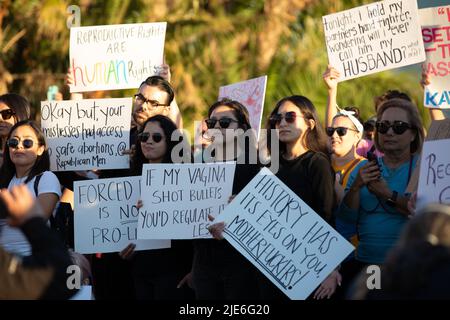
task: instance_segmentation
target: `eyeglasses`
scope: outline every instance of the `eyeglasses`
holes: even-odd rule
[[[341,137],[346,135],[348,130],[354,131],[357,132],[359,131],[357,130],[345,127],[335,127],[337,128],[331,127],[327,127],[326,130],[327,135],[330,137],[332,137],[335,131],[337,132],[338,136],[340,136]]]
[[[16,114],[15,113],[12,109],[7,109],[0,111],[1,117],[2,115],[3,120],[7,120],[11,118],[11,117]]]
[[[153,108],[156,108],[161,106],[166,107],[170,106],[166,104],[162,104],[157,101],[147,99],[140,93],[134,95],[134,100],[135,98],[136,103],[140,104],[144,104],[146,103],[150,104]]]
[[[213,129],[215,126],[218,121],[220,126],[220,127],[224,129],[227,129],[230,125],[233,121],[234,122],[238,123],[239,121],[230,118],[224,117],[225,118],[217,119],[213,118],[209,119],[206,119],[205,121],[208,129]]]
[[[294,123],[297,117],[302,117],[298,115],[293,111],[290,112],[286,112],[284,115],[279,113],[279,114],[272,115],[269,119],[269,124],[272,126],[274,126],[282,122],[283,117],[287,123]]]
[[[7,142],[8,147],[15,149],[17,149],[19,145],[20,141],[19,139],[15,138],[10,138]],[[25,139],[21,141],[24,149],[29,149],[33,147],[34,143],[34,141],[30,139]]]
[[[364,130],[365,131],[373,131],[375,128],[375,123],[373,122],[366,122],[366,124],[365,122],[363,126]]]
[[[389,128],[392,128],[393,132],[398,135],[399,135],[403,134],[406,130],[411,129],[413,129],[413,126],[412,126],[408,123],[401,121],[394,121],[392,125],[389,121],[384,121],[382,122],[377,122],[376,124],[377,132],[381,134],[385,134],[388,132]]]
[[[163,137],[160,133],[155,133],[151,134],[147,132],[143,132],[138,135],[138,139],[142,142],[146,143],[151,136],[153,141],[153,142],[158,143],[162,141]]]

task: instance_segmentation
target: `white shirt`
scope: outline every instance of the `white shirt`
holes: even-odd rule
[[[0,245],[7,251],[22,257],[31,255],[31,247],[26,237],[20,229],[12,227],[6,224],[6,219],[0,219]],[[34,188],[35,177],[26,184],[31,193],[34,198],[41,194],[52,193],[56,194],[60,199],[61,195],[61,187],[58,179],[55,174],[49,171],[45,171],[40,178],[38,185],[38,193],[36,196]],[[11,180],[8,186],[9,191],[14,186],[23,184],[27,177],[17,178],[15,175]]]

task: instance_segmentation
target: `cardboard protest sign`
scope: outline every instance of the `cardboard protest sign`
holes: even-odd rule
[[[123,250],[128,244],[132,243],[136,244],[136,250],[158,249],[170,247],[170,241],[166,240],[138,240],[137,231],[138,216],[140,211],[137,207],[137,203],[140,198],[140,177],[124,177],[126,178],[103,179],[80,181],[74,181],[74,211],[75,251],[83,254],[96,253],[119,252]]]
[[[220,87],[219,92],[219,100],[223,98],[227,98],[238,101],[246,107],[249,113],[251,127],[256,131],[256,135],[258,138],[261,126],[261,121],[264,108],[264,103],[267,79],[267,76],[260,77],[232,84]]]
[[[163,56],[166,26],[165,22],[159,23],[147,23],[77,27],[71,27],[70,32],[70,67],[73,78],[73,83],[70,87],[70,92],[78,92],[134,88],[138,88],[141,82],[150,76],[157,74],[163,62]]]
[[[417,0],[386,0],[358,7],[322,17],[323,21],[329,64],[336,68],[341,74],[340,81],[346,80],[395,68],[423,62],[425,58],[425,54],[418,17]]]
[[[442,140],[428,141],[424,143],[420,167],[420,172],[418,190],[418,208],[430,203],[435,203],[450,204],[450,153],[447,151],[450,150],[450,139]]]
[[[209,224],[208,215],[216,216],[221,213],[223,209],[227,204],[232,192],[235,167],[235,161],[225,163],[191,164],[145,164],[143,168],[141,185],[143,206],[140,211],[139,217],[138,234],[138,239],[184,239],[207,238],[211,237],[207,228]]]
[[[422,33],[426,54],[426,61],[423,69],[429,74],[430,84],[425,87],[424,98],[424,107],[446,109],[450,108],[450,88],[449,84],[450,80],[450,6],[428,8],[419,10],[420,19],[420,23],[422,27]]]
[[[431,124],[426,137],[425,138],[426,141],[431,141],[445,139],[450,139],[450,122],[449,118],[444,120],[434,120]],[[421,161],[420,158],[416,165],[412,175],[409,183],[405,192],[411,194],[417,191],[418,187],[419,176],[420,166]]]
[[[217,219],[226,223],[224,237],[243,255],[291,299],[305,299],[334,269],[339,263],[353,251],[353,246],[332,228],[293,192],[265,167],[234,199]]]
[[[47,101],[41,102],[41,126],[49,147],[50,159],[50,167],[52,171],[90,170],[95,169],[112,169],[129,168],[129,155],[122,155],[122,151],[129,149],[129,140],[132,98],[120,98],[118,99],[95,99],[60,101]]]

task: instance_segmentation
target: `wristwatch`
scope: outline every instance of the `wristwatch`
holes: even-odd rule
[[[390,206],[395,207],[398,196],[398,192],[397,191],[393,191],[391,197],[389,197],[386,201],[386,203]]]

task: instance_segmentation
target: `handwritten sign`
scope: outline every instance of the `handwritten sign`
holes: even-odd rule
[[[138,234],[138,239],[184,239],[207,238],[211,237],[207,228],[209,224],[208,215],[216,216],[221,213],[227,204],[232,191],[235,167],[235,162],[227,163],[193,164],[145,164],[143,168],[141,185],[144,205],[141,209],[139,217]]]
[[[224,237],[243,255],[291,299],[305,299],[334,269],[346,256],[353,251],[353,246],[332,228],[294,193],[265,167],[236,197],[225,209],[217,220],[226,222]]]
[[[260,77],[241,82],[220,87],[219,92],[219,100],[223,98],[227,98],[238,101],[246,107],[249,113],[251,127],[256,130],[256,135],[258,138],[261,126],[261,121],[264,107],[264,103],[267,79],[267,76]]]
[[[386,70],[423,62],[426,58],[418,18],[417,0],[387,0],[373,3],[337,13],[324,16],[323,21],[327,50],[330,64],[340,71],[342,81]]]
[[[70,87],[70,92],[83,92],[88,91],[136,88],[148,77],[157,74],[163,62],[163,56],[166,26],[166,22],[160,23],[148,23],[113,25],[81,27],[71,27],[70,32],[70,67],[73,77],[73,83]]]
[[[430,203],[435,203],[450,204],[450,155],[448,151],[450,147],[450,139],[443,140],[429,141],[424,143],[421,159],[418,192],[418,198],[420,198],[420,207]]]
[[[430,84],[425,87],[424,98],[424,106],[431,108],[450,109],[450,88],[449,84],[450,80],[450,6],[428,8],[419,10],[420,20],[422,31],[423,41],[425,45],[426,57],[426,61],[424,67],[430,78]]]
[[[75,213],[74,218],[75,240],[75,251],[83,254],[96,253],[119,252],[125,248],[128,244],[132,243],[136,244],[136,250],[158,249],[170,247],[170,241],[164,240],[138,240],[137,231],[138,216],[140,211],[136,205],[140,197],[140,177],[124,177],[126,178],[106,179],[100,179],[74,182],[74,205]]]
[[[47,101],[41,102],[41,126],[49,147],[50,159],[50,167],[52,171],[88,170],[95,169],[112,169],[129,168],[129,157],[121,154],[123,150],[129,149],[129,139],[132,98],[121,98],[119,99],[95,99],[60,101]]]

